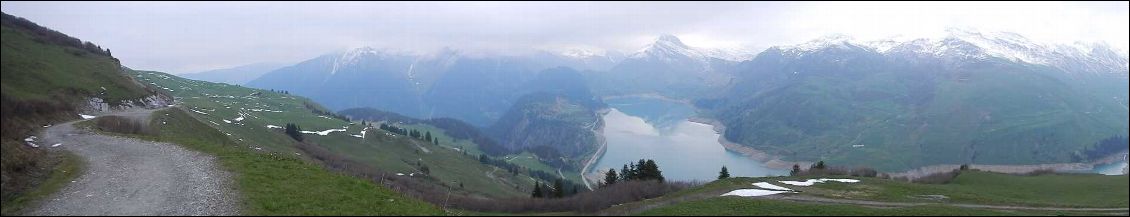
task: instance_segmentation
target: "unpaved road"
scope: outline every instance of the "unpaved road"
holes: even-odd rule
[[[47,128],[42,134],[45,147],[62,142],[60,147],[82,157],[85,163],[83,174],[58,192],[46,198],[25,214],[31,215],[238,215],[237,197],[229,173],[220,169],[214,157],[185,149],[174,144],[147,141],[136,139],[102,135],[76,129],[73,125],[76,121]],[[137,120],[146,120],[152,109],[108,114],[127,117]]]

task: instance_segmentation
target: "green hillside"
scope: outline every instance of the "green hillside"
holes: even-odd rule
[[[1077,208],[1127,208],[1130,191],[1126,184],[1130,180],[1125,176],[1052,174],[1033,176],[1021,176],[973,171],[964,171],[949,184],[920,184],[872,178],[848,177],[790,177],[734,178],[712,182],[702,186],[670,194],[660,198],[611,208],[604,212],[612,214],[667,215],[1051,215],[1064,214],[1075,215],[1084,214],[1088,215],[1103,214],[1109,212],[1059,211],[1019,211],[982,208],[960,208],[952,205],[959,204],[1002,206]],[[903,207],[883,208],[856,205],[793,201],[773,198],[718,196],[724,193],[739,189],[757,189],[752,183],[765,182],[798,191],[799,193],[784,195],[793,197],[915,204]],[[793,186],[777,182],[782,180],[797,181],[819,178],[835,178],[858,179],[860,183],[842,183],[834,182],[820,183],[807,187]]]
[[[729,94],[714,103],[699,103],[710,108],[710,115],[727,125],[726,139],[796,161],[826,161],[834,164],[872,167],[886,171],[900,171],[922,166],[942,164],[1032,164],[1082,162],[1092,160],[1085,153],[1103,139],[1126,136],[1128,113],[1120,100],[1127,98],[1127,80],[1114,74],[1089,74],[1066,72],[1054,68],[994,59],[964,63],[934,63],[929,60],[907,60],[884,56],[865,50],[834,50],[795,58],[780,56],[780,50],[770,49],[745,66],[744,77]]]
[[[463,153],[447,146],[437,146],[429,142],[393,134],[373,127],[366,129],[364,138],[359,138],[362,130],[367,128],[359,122],[350,122],[325,113],[324,109],[304,98],[265,90],[260,90],[231,85],[190,80],[158,72],[137,71],[132,73],[138,80],[162,90],[168,94],[177,98],[178,106],[188,110],[189,114],[219,131],[235,142],[250,149],[259,149],[285,155],[301,155],[302,151],[293,146],[293,140],[283,133],[283,129],[269,127],[297,124],[303,131],[323,132],[327,135],[304,134],[305,142],[314,144],[348,160],[360,162],[386,172],[385,176],[410,176],[460,192],[498,198],[526,196],[535,181],[526,175],[507,173],[494,167],[480,164],[476,156]],[[440,130],[431,133],[442,138],[447,138]],[[447,144],[449,140],[441,140],[441,144]],[[426,169],[429,175],[421,176]]]

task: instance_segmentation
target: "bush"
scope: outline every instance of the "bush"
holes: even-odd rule
[[[118,116],[102,116],[94,119],[95,125],[100,131],[116,133],[127,134],[150,135],[153,133],[148,129],[146,125],[140,121]]]
[[[860,177],[877,177],[879,172],[874,169],[870,168],[861,167],[859,168],[853,169],[851,172],[851,176]]]
[[[949,172],[944,172],[927,175],[910,181],[914,183],[927,184],[947,184],[953,181],[962,171],[958,169],[956,169]]]

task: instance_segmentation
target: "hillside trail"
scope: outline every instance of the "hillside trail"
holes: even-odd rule
[[[74,126],[79,120],[48,127],[42,133],[42,140],[47,148],[54,144],[61,144],[55,147],[69,151],[81,157],[84,162],[83,174],[52,195],[47,197],[25,214],[30,215],[227,215],[238,215],[237,197],[230,173],[221,169],[215,157],[186,149],[174,144],[98,134]],[[100,116],[119,116],[146,123],[154,110],[138,110],[108,113]]]

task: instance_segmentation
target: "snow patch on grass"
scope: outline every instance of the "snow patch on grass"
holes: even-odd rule
[[[753,183],[753,185],[759,188],[771,190],[784,191],[794,191],[791,189],[771,184],[767,182],[759,182],[757,183]]]
[[[752,197],[757,197],[773,195],[785,193],[790,193],[787,191],[775,191],[771,190],[751,189],[740,189],[736,190],[720,195],[723,196],[729,196]]]

